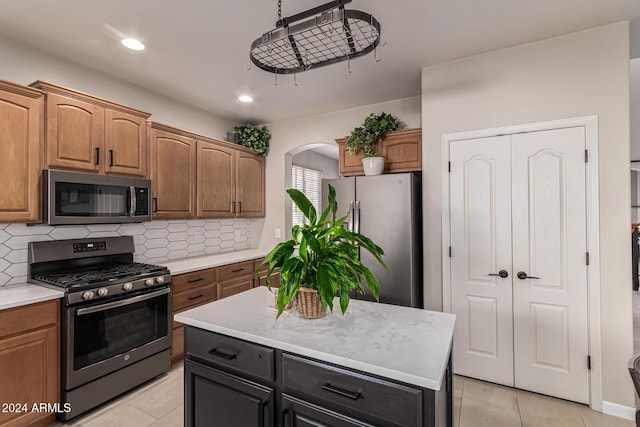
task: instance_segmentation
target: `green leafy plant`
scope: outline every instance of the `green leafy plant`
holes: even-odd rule
[[[374,157],[378,155],[375,151],[375,147],[379,139],[380,139],[389,132],[400,129],[404,126],[399,120],[390,114],[383,112],[377,115],[373,113],[366,117],[362,125],[353,129],[350,135],[347,139],[347,149],[350,154],[355,154],[360,147],[364,157]]]
[[[329,184],[328,204],[319,217],[315,208],[305,195],[297,189],[287,189],[288,194],[307,219],[307,224],[292,226],[292,239],[278,244],[270,251],[256,271],[268,264],[267,279],[275,269],[279,269],[281,280],[277,301],[278,310],[277,317],[279,317],[288,303],[295,297],[299,288],[303,286],[317,290],[323,307],[329,307],[333,312],[333,299],[338,294],[342,313],[346,311],[350,300],[349,291],[354,290],[359,293],[364,293],[362,283],[366,284],[377,301],[379,297],[379,283],[370,270],[360,261],[358,249],[367,250],[389,272],[382,259],[385,252],[369,238],[359,233],[346,230],[342,225],[349,215],[336,218],[337,206],[335,188]]]
[[[234,126],[234,130],[238,135],[239,141],[241,145],[247,147],[252,151],[261,156],[266,156],[269,149],[269,142],[271,138],[270,132],[266,126],[258,127],[248,124]]]

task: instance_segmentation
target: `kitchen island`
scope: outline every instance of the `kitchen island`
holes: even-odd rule
[[[275,300],[268,289],[260,287],[175,315],[175,320],[185,324],[185,425],[282,426],[316,425],[339,426],[452,426],[452,396],[451,347],[455,315],[362,301],[351,301],[346,314],[341,316],[336,299],[336,311],[316,320],[301,319],[294,313],[284,313],[277,321],[271,308]]]

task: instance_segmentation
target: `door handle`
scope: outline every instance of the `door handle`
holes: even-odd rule
[[[492,276],[498,276],[502,278],[507,278],[509,274],[508,273],[506,270],[501,270],[497,273],[490,273],[487,275]]]
[[[100,149],[101,148],[97,147],[95,149],[95,165],[99,165],[100,163]]]
[[[528,276],[526,272],[522,271],[521,271],[517,273],[517,277],[522,280],[529,279],[539,279],[539,277],[532,276]]]
[[[112,167],[114,164],[114,152],[111,148],[111,150],[109,150],[110,158],[110,162],[109,166]]]
[[[221,351],[216,348],[214,348],[208,352],[210,355],[217,356],[224,359],[229,360],[233,360],[236,358],[236,354],[228,353]]]
[[[341,396],[349,398],[353,400],[357,400],[363,395],[358,391],[355,392],[343,389],[332,385],[328,382],[325,382],[321,387],[323,390],[340,395]]]

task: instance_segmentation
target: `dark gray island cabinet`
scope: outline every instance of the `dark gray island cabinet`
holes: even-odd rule
[[[176,320],[185,324],[185,425],[226,427],[411,426],[452,426],[452,400],[451,343],[454,315],[353,300],[346,315],[337,312],[317,320],[300,319],[294,314],[285,314],[276,322],[275,312],[267,308],[274,298],[266,288],[255,289],[178,314]]]

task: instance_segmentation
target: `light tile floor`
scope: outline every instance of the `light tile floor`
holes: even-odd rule
[[[609,416],[593,411],[586,406],[524,391],[518,390],[460,376],[454,376],[454,427],[634,427],[633,422]],[[183,427],[183,364],[175,364],[168,373],[97,409],[87,415],[78,418],[67,424],[57,423],[51,427],[147,427]]]

